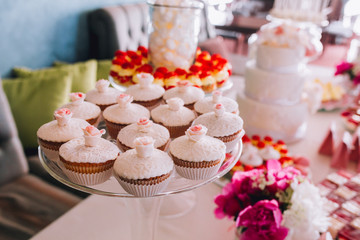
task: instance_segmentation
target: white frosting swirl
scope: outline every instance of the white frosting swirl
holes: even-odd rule
[[[196,125],[191,127],[185,132],[185,133],[187,137],[191,140],[196,142],[202,139],[202,137],[206,135],[207,131],[207,128],[205,126],[201,125]]]
[[[98,92],[103,93],[107,91],[109,87],[110,83],[109,81],[104,79],[101,79],[97,81],[95,86]]]
[[[56,119],[59,126],[66,126],[69,122],[73,114],[70,109],[64,108],[62,108],[54,112],[54,115]]]

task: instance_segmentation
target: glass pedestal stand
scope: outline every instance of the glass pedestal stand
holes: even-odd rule
[[[173,174],[170,183],[164,191],[154,196],[145,198],[140,198],[127,193],[123,189],[113,176],[104,183],[92,186],[80,185],[69,180],[57,163],[48,159],[40,148],[38,148],[39,156],[42,165],[49,173],[53,177],[64,184],[75,189],[92,194],[95,194],[112,197],[117,197],[124,198],[128,212],[129,224],[131,228],[132,240],[156,239],[157,226],[163,203],[168,198],[175,198],[179,194],[186,194],[191,193],[189,191],[205,185],[214,181],[220,178],[230,171],[240,157],[242,150],[242,141],[240,140],[232,152],[228,154],[223,164],[216,175],[208,179],[202,180],[191,180],[183,178],[177,174]],[[164,209],[163,215],[169,217],[184,213],[180,211],[173,213],[169,213]],[[184,195],[189,197],[189,201],[188,206],[191,206],[194,199],[190,195]],[[171,205],[166,207],[171,210]],[[186,211],[190,211],[192,209],[185,209]]]

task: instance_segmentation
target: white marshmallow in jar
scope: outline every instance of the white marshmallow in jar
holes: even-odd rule
[[[201,16],[204,5],[201,1],[197,0],[149,0],[148,2],[150,10],[150,21],[148,29],[149,33],[149,50],[150,62],[155,68],[160,67],[166,67],[171,71],[177,68],[188,69],[194,62],[200,29],[201,23]]]

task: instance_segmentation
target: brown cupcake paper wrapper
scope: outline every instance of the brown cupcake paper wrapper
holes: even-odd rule
[[[196,162],[186,161],[172,156],[175,166],[175,168],[178,174],[183,177],[189,179],[194,180],[198,180],[207,179],[215,175],[218,171],[225,157],[225,155],[222,159],[218,159],[213,161],[206,161]]]
[[[129,124],[119,124],[108,121],[105,118],[104,120],[109,134],[112,139],[117,139],[117,136],[120,130]]]
[[[112,169],[113,165],[114,165],[115,159],[106,161],[107,162],[99,163],[82,163],[70,162],[63,159],[62,156],[59,156],[60,161],[64,167],[65,168],[72,171],[79,173],[88,174],[90,174],[102,172],[107,170]]]
[[[38,142],[41,147],[52,150],[58,151],[61,145],[65,143],[66,142],[55,142],[49,141],[39,138],[38,137]]]
[[[114,174],[113,174],[119,183],[123,188],[126,192],[135,196],[144,197],[149,197],[161,192],[166,188],[169,183],[171,179],[171,177],[170,177],[172,173],[167,174],[162,177],[157,178],[153,178],[149,180],[138,180],[124,179],[120,177],[114,172]]]
[[[166,126],[160,123],[158,124],[160,124],[167,128],[168,129],[170,134],[170,138],[174,139],[175,138],[185,135],[186,130],[191,126],[191,123],[187,124],[189,125],[179,126]]]
[[[215,137],[223,141],[226,147],[226,153],[233,151],[233,150],[241,138],[244,136],[245,132],[243,129],[232,135],[223,137]]]
[[[148,101],[133,101],[133,103],[136,103],[145,107],[150,111],[161,104],[162,102],[162,98],[157,98],[159,99],[156,99]]]
[[[116,103],[108,104],[103,104],[105,105],[99,104],[95,104],[98,106],[99,106],[102,112],[108,107],[113,105],[117,103],[115,102]]]
[[[75,172],[67,169],[65,167],[61,167],[66,176],[73,182],[82,185],[90,186],[92,185],[96,185],[102,183],[106,181],[111,177],[112,173],[112,168],[109,169],[102,172],[88,174]]]
[[[186,107],[190,109],[190,110],[194,110],[194,103],[190,103],[192,104],[187,104],[183,106]]]
[[[100,118],[100,114],[98,117],[85,120],[91,125],[94,125],[94,127],[96,123],[99,123],[98,119],[99,121]]]

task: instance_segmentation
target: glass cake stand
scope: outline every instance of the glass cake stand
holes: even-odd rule
[[[126,91],[127,87],[118,83],[117,82],[112,76],[108,76],[109,80],[112,86],[117,89],[124,92]],[[230,77],[221,88],[214,89],[217,90],[224,92],[231,89],[233,86],[233,82]],[[204,95],[209,96],[213,93],[207,93]]]
[[[112,175],[109,180],[101,184],[90,186],[81,185],[73,182],[68,178],[57,163],[47,158],[41,148],[38,148],[38,152],[41,164],[49,173],[54,178],[64,184],[77,190],[92,194],[96,194],[110,197],[131,198],[131,201],[125,201],[127,205],[126,208],[127,209],[131,226],[132,239],[134,240],[155,239],[158,221],[162,204],[167,197],[172,197],[176,194],[183,194],[212,182],[222,177],[231,170],[239,159],[242,152],[243,143],[240,139],[233,151],[227,154],[224,162],[216,175],[208,179],[200,180],[190,180],[182,177],[175,172],[171,177],[172,178],[168,186],[161,192],[151,197],[140,197],[134,196],[126,192]]]

